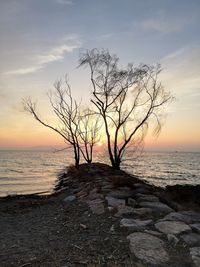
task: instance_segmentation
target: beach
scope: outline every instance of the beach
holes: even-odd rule
[[[186,267],[195,266],[198,259],[194,257],[194,250],[199,247],[200,236],[197,228],[191,225],[200,223],[199,204],[195,197],[189,201],[179,194],[177,189],[166,190],[147,184],[143,181],[122,171],[115,171],[110,167],[104,164],[83,164],[78,171],[71,167],[69,171],[60,176],[57,186],[57,190],[54,194],[45,196],[34,195],[0,198],[0,226],[1,230],[0,237],[0,258],[1,266],[174,266]],[[162,220],[166,223],[170,221],[177,222],[172,231],[169,225],[165,225],[165,231],[159,224]],[[137,251],[133,244],[137,244],[138,236],[146,240],[137,245]],[[148,251],[148,241],[157,244],[157,249],[155,246]],[[155,255],[150,256],[153,248]],[[155,252],[160,251],[160,256]],[[177,232],[173,232],[175,228]]]

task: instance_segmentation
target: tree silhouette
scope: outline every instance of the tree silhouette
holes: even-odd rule
[[[97,115],[96,120],[92,127],[91,121],[92,117],[92,112],[88,110],[81,113],[81,109],[80,104],[77,104],[76,100],[73,99],[70,86],[66,77],[65,81],[65,85],[64,87],[62,81],[58,81],[54,83],[55,91],[49,93],[49,98],[52,109],[55,114],[59,120],[59,126],[54,126],[44,121],[38,113],[36,108],[36,104],[31,98],[23,99],[24,110],[28,112],[34,116],[34,118],[44,126],[54,131],[64,138],[64,141],[72,147],[73,149],[75,164],[76,167],[78,167],[80,163],[80,155],[82,154],[84,158],[88,163],[92,162],[93,147],[98,140],[98,128],[99,130]]]
[[[102,118],[104,123],[105,131],[107,138],[107,146],[110,159],[112,166],[116,169],[120,169],[120,165],[124,154],[128,146],[134,143],[140,143],[144,138],[150,123],[155,123],[155,132],[159,132],[161,128],[160,118],[162,114],[161,108],[172,99],[170,93],[165,90],[158,78],[158,76],[161,71],[160,65],[154,66],[142,65],[134,68],[132,64],[128,64],[126,68],[119,67],[119,57],[112,55],[106,50],[93,49],[85,52],[80,55],[80,66],[85,66],[89,67],[90,73],[90,77],[93,88],[92,96],[91,100],[95,107],[98,113]]]
[[[81,154],[82,152],[83,157],[87,163],[91,163],[93,159],[93,150],[95,145],[99,142],[100,138],[99,131],[101,127],[98,115],[94,114],[94,111],[93,111],[88,108],[82,111],[80,115],[80,118],[78,126],[80,148]]]

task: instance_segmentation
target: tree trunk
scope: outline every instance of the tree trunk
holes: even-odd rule
[[[80,155],[79,148],[76,147],[76,145],[74,145],[74,152],[75,166],[77,168],[79,168],[80,159]]]
[[[117,159],[116,157],[112,163],[112,167],[117,170],[120,170],[121,160],[118,156]]]

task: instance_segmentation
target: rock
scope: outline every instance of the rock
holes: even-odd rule
[[[71,196],[67,196],[67,197],[63,199],[63,201],[65,204],[69,204],[75,200],[76,200],[76,196],[74,195],[69,195]]]
[[[130,191],[131,189],[131,188],[127,186],[122,186],[124,187],[119,187],[116,189],[123,191]]]
[[[120,205],[122,206],[118,206],[118,212],[114,215],[117,217],[119,217],[126,214],[126,215],[129,214],[133,214],[134,213],[134,209],[132,207],[126,206]]]
[[[88,199],[90,200],[99,199],[103,199],[104,198],[103,194],[98,193],[98,189],[96,188],[95,188],[89,192]]]
[[[112,185],[103,185],[105,186],[101,186],[103,187],[101,188],[103,192],[111,192],[109,191],[113,188]]]
[[[133,191],[129,189],[130,190],[115,190],[110,192],[110,193],[106,196],[115,198],[120,199],[127,199],[133,196]]]
[[[164,247],[164,242],[160,239],[159,238],[146,233],[131,233],[127,238],[130,242],[130,249],[133,254],[139,259],[145,263],[148,264],[155,264],[156,266],[160,264],[166,263],[169,259],[168,253],[167,252]]]
[[[152,220],[144,220],[130,219],[123,218],[120,222],[120,226],[123,227],[129,228],[130,230],[137,231],[144,229],[145,227],[151,223],[152,223]]]
[[[115,232],[115,228],[113,224],[110,229],[110,232]]]
[[[106,199],[108,203],[108,206],[117,207],[121,205],[125,205],[125,200],[124,199],[120,199],[108,196],[104,199]]]
[[[149,230],[144,230],[144,232],[152,235],[159,236],[157,237],[163,236],[163,233],[157,231]]]
[[[80,191],[77,193],[76,192],[76,197],[81,198],[83,198],[87,196],[88,194],[86,191],[82,190]]]
[[[116,213],[117,208],[112,206],[108,206],[107,209],[110,213],[111,212],[115,211]]]
[[[133,206],[131,207],[135,207],[137,204],[136,200],[132,198],[128,198],[128,202],[127,200],[128,205]]]
[[[149,195],[151,196],[146,196],[140,197],[136,200],[139,202],[147,202],[145,201],[150,202],[159,202],[159,198],[155,196],[151,195],[153,196]]]
[[[133,191],[135,191],[135,193],[149,194],[150,193],[150,189],[149,188],[145,186],[140,186],[142,187],[139,187]]]
[[[145,197],[152,197],[153,196],[154,198],[154,195],[150,194],[138,193],[136,193],[136,198]]]
[[[191,231],[191,229],[188,225],[183,222],[177,221],[163,221],[155,224],[155,228],[161,232],[167,234],[179,234],[185,232]]]
[[[84,228],[82,229],[87,229],[87,226],[84,224],[80,224],[80,227]]]
[[[178,244],[179,240],[174,234],[167,234],[167,238],[170,243],[174,246],[176,246]]]
[[[134,187],[137,188],[144,186],[144,184],[142,183],[134,183]]]
[[[200,234],[194,233],[188,233],[190,234],[185,234],[181,236],[181,237],[188,246],[200,246]]]
[[[164,220],[175,220],[182,221],[188,224],[191,224],[200,222],[200,214],[192,211],[182,211],[180,212],[173,212],[164,217]]]
[[[173,211],[174,210],[167,205],[161,202],[148,202],[144,201],[146,202],[140,202],[139,204],[141,207],[150,208],[155,212],[158,213],[165,214],[169,213]]]
[[[144,183],[135,183],[134,186],[134,188],[138,189],[139,188],[144,188],[148,190],[152,190],[152,186]]]
[[[190,248],[190,254],[192,258],[193,262],[194,263],[196,267],[199,267],[200,265],[200,247],[192,247],[194,248]]]
[[[134,214],[140,216],[147,216],[151,214],[152,214],[152,209],[148,208],[136,208],[138,209],[134,209]]]
[[[195,223],[197,224],[190,224],[190,227],[196,232],[200,233],[200,223]]]
[[[104,201],[100,199],[94,199],[96,200],[89,201],[87,202],[89,206],[93,213],[98,215],[103,214],[105,210],[104,207]]]

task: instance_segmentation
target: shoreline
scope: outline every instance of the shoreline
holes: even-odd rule
[[[166,194],[165,190],[148,184],[122,171],[116,171],[106,164],[95,163],[90,165],[86,164],[81,165],[79,170],[72,167],[61,176],[57,188],[58,192],[51,195],[26,195],[0,198],[0,261],[2,267],[27,266],[67,266],[71,267],[80,266],[127,266],[138,267],[154,266],[171,267],[177,266],[186,267],[193,267],[192,259],[189,251],[186,247],[181,235],[176,235],[173,240],[181,240],[174,246],[166,235],[155,228],[162,219],[173,213],[188,219],[187,213],[191,214],[191,218],[196,218],[200,221],[200,213],[194,213],[200,208],[192,203],[179,203],[174,200],[174,192]],[[137,252],[150,238],[152,245],[159,239],[160,248],[166,256],[162,259],[156,254],[157,248],[152,248],[156,255],[154,265],[145,258],[145,253],[148,253],[148,248],[142,249],[143,253],[137,256]],[[136,252],[129,241],[128,237],[131,238],[136,237],[145,238],[142,243],[138,244]],[[164,258],[166,262],[162,262]]]
[[[141,176],[135,176],[130,173],[123,170],[116,171],[112,169],[112,167],[108,165],[103,163],[95,162],[96,163],[89,164],[85,163],[80,165],[80,169],[83,166],[97,165],[109,167],[111,171],[119,173],[123,176],[129,177],[129,186],[133,182],[138,181],[136,182],[144,184],[149,186],[163,198],[168,202],[172,201],[173,202],[178,202],[175,204],[182,205],[189,208],[200,210],[200,200],[198,197],[200,194],[200,184],[195,185],[185,184],[168,185],[165,187],[160,187],[148,182],[147,180],[141,178]],[[29,197],[31,199],[35,198],[36,199],[47,199],[56,196],[61,192],[66,190],[64,183],[65,176],[69,175],[64,168],[62,172],[58,174],[56,182],[52,191],[46,191],[27,194],[16,194],[4,196],[0,196],[0,203],[5,201],[25,199],[28,201]],[[130,180],[133,179],[133,181]],[[71,167],[67,168],[68,169]]]

